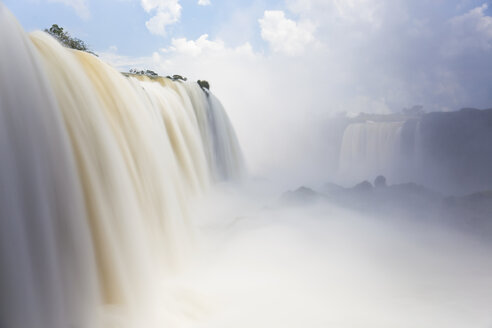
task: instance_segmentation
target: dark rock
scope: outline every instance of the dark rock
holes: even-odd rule
[[[373,187],[371,183],[370,182],[366,180],[358,184],[352,188],[353,191],[362,192],[368,192],[372,191]]]
[[[387,186],[386,183],[386,178],[382,175],[378,175],[380,176],[377,176],[374,182],[374,187],[377,188],[383,188]]]
[[[304,203],[320,199],[322,195],[315,191],[309,188],[302,186],[300,187],[294,191],[288,191],[284,193],[281,197],[281,200],[288,203]]]
[[[341,186],[333,183],[328,183],[330,182],[323,184],[323,191],[326,192],[330,193],[334,192],[338,192],[343,190],[346,189]]]

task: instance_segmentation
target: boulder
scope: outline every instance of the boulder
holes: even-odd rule
[[[282,193],[281,200],[288,203],[304,203],[312,201],[321,198],[321,194],[309,188],[302,186],[297,189],[293,191],[288,191],[283,194]]]
[[[353,191],[362,192],[368,192],[372,191],[373,187],[371,183],[370,182],[366,180],[356,185],[352,188]]]
[[[387,186],[386,182],[386,178],[382,175],[378,175],[380,176],[377,176],[374,182],[374,187],[377,188],[383,188]]]

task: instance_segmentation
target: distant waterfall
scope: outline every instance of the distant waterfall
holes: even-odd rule
[[[11,14],[0,3],[0,157],[2,161],[0,171],[0,328],[129,327],[167,327],[170,319],[165,315],[169,297],[165,279],[185,262],[191,248],[189,202],[207,190],[216,181],[239,179],[245,173],[241,151],[234,131],[222,106],[215,96],[194,83],[174,82],[166,78],[126,77],[91,54],[69,50],[43,32],[34,32],[28,37]]]
[[[415,126],[414,139],[413,163],[413,170],[417,172],[414,173],[415,176],[419,175],[416,173],[423,170],[424,155],[423,152],[423,144],[421,128],[421,123],[422,122],[418,121]]]
[[[363,123],[353,123],[347,126],[344,132],[340,151],[339,170],[339,175],[346,181],[353,183],[368,179],[372,181],[376,176],[381,174],[391,178],[395,175],[395,168],[398,163],[401,146],[401,135],[403,122],[365,122]]]

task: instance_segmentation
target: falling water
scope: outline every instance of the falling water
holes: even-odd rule
[[[185,264],[193,246],[188,204],[207,190],[214,181],[240,179],[244,169],[237,139],[223,108],[213,94],[203,90],[195,83],[181,83],[162,78],[126,77],[93,55],[68,49],[43,32],[34,32],[28,37],[9,12],[0,3],[0,154],[2,161],[0,174],[0,327],[161,327],[171,320],[162,313],[170,301],[165,280]]]
[[[381,174],[390,177],[395,177],[395,167],[399,158],[399,154],[401,143],[401,133],[404,122],[367,122],[363,123],[352,123],[345,129],[342,141],[339,166],[339,174],[348,181],[353,182],[359,182],[366,179],[372,179]]]

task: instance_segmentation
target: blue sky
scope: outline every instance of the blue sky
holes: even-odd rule
[[[269,165],[272,171],[296,162],[291,155],[297,151],[313,154],[319,153],[318,141],[313,139],[327,118],[340,113],[356,114],[360,112],[391,113],[416,105],[422,105],[426,111],[449,111],[467,107],[492,108],[492,1],[486,0],[208,0],[162,0],[3,0],[5,4],[15,15],[27,31],[44,28],[56,23],[66,28],[71,34],[84,40],[105,61],[123,72],[131,68],[152,69],[162,75],[181,74],[194,80],[205,79],[211,82],[213,92],[221,99],[229,113],[250,160],[259,159],[252,167]],[[269,163],[259,163],[266,158]]]
[[[130,56],[142,56],[169,45],[172,38],[185,37],[192,39],[196,39],[203,34],[207,34],[213,38],[221,36],[232,44],[241,42],[249,41],[258,48],[263,48],[265,45],[260,36],[260,26],[251,26],[246,30],[229,31],[228,25],[242,13],[246,16],[251,16],[255,14],[260,18],[264,10],[282,8],[282,1],[257,1],[237,0],[233,1],[221,0],[214,0],[208,5],[199,5],[197,0],[183,0],[178,3],[182,8],[178,22],[166,26],[166,36],[152,34],[144,24],[153,16],[144,10],[141,1],[135,0],[77,0],[73,1],[15,0],[4,0],[5,5],[11,10],[27,31],[43,29],[55,23],[63,27],[73,35],[84,40],[96,51],[103,51],[112,46],[116,46],[120,52]],[[77,3],[84,4],[79,7]]]

